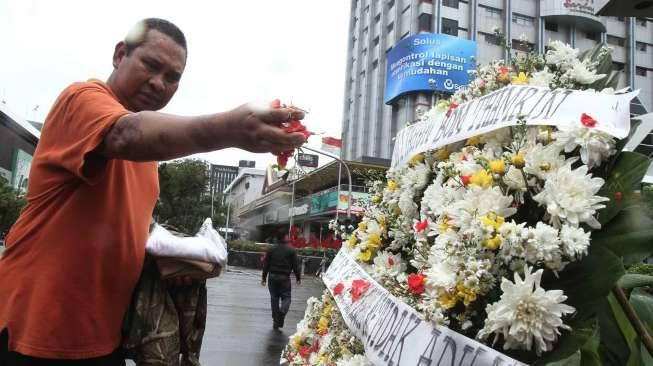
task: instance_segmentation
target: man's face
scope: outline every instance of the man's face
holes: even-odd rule
[[[130,110],[135,112],[147,110],[155,111],[165,107],[177,90],[180,79],[185,67],[186,53],[183,47],[166,35],[156,30],[150,30],[145,37],[145,41],[128,55],[126,45],[122,42],[116,46],[113,62],[114,70],[111,80],[111,87],[121,101]]]

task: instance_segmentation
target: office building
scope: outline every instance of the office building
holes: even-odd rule
[[[508,44],[517,50],[522,47],[520,40],[525,38],[530,48],[542,54],[549,40],[560,40],[582,50],[588,49],[600,42],[605,42],[613,48],[613,69],[621,71],[620,87],[629,86],[640,91],[639,100],[649,112],[653,106],[653,21],[649,18],[595,16],[596,10],[592,0],[400,0],[351,0],[351,7],[342,128],[342,158],[359,161],[362,157],[391,158],[393,146],[392,137],[409,122],[415,121],[419,115],[430,108],[434,101],[433,92],[413,92],[397,98],[389,105],[384,104],[383,99],[386,76],[386,56],[393,46],[406,37],[421,33],[442,33],[477,42],[477,61],[482,64],[494,59],[506,59],[510,54],[493,31],[498,28]]]

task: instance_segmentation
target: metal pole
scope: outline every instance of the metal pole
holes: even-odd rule
[[[339,162],[338,165],[338,171],[337,190],[337,195],[336,214],[335,219],[338,220],[339,216],[338,204],[340,199],[340,191],[341,179],[342,163]]]
[[[293,224],[294,208],[295,185],[295,181],[293,181],[292,186],[291,205],[291,206],[289,210],[289,236],[292,229]]]
[[[230,209],[231,200],[229,197],[227,204],[228,206],[226,219],[225,238],[226,241],[229,240],[229,227]],[[229,194],[230,197],[231,193],[231,191]]]
[[[211,190],[211,220],[213,220],[214,216],[214,188],[212,185]]]
[[[340,157],[330,153],[317,149],[311,148],[306,146],[302,146],[302,149],[304,149],[323,155],[330,157],[340,162],[345,167],[348,177],[349,196],[348,201],[348,207],[347,212],[348,218],[351,218],[351,210],[352,188],[352,181],[351,174],[350,170],[348,166]],[[340,184],[340,182],[337,183]]]

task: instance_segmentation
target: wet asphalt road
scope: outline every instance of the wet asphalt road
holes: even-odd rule
[[[261,272],[238,267],[230,267],[219,278],[207,280],[208,296],[207,327],[204,336],[200,360],[203,366],[258,366],[279,365],[280,354],[288,341],[288,337],[294,333],[297,324],[303,317],[307,299],[311,296],[321,296],[324,286],[320,280],[312,276],[304,277],[299,287],[292,278],[292,303],[286,318],[284,328],[277,331],[273,330],[268,289],[260,285]],[[131,361],[127,361],[128,366],[134,365]]]

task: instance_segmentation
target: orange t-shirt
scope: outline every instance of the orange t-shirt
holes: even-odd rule
[[[93,153],[111,127],[122,116],[129,113],[105,83],[97,80],[72,84],[62,92],[46,119],[31,167],[26,206],[6,238],[6,249],[0,262],[0,330],[7,328],[9,332],[9,349],[33,357],[65,359],[91,358],[108,354],[119,346],[122,320],[142,268],[150,218],[159,192],[156,162],[141,163],[122,160],[107,160]]]

